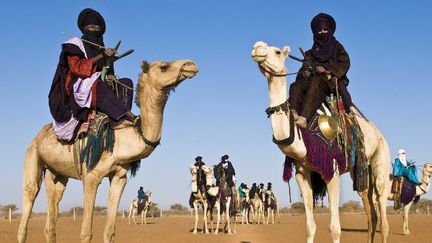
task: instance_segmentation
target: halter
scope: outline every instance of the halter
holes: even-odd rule
[[[283,103],[277,106],[272,107],[268,107],[265,111],[267,115],[268,118],[275,113],[281,111],[285,112],[285,114],[289,113],[290,130],[290,134],[289,137],[281,140],[276,139],[273,134],[273,141],[275,144],[282,145],[291,145],[294,141],[295,136],[294,127],[294,118],[293,114],[289,108],[289,105],[288,100]]]

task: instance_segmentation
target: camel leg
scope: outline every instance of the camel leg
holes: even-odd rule
[[[328,197],[330,213],[330,230],[333,242],[335,243],[339,243],[340,241],[341,229],[339,215],[339,211],[340,189],[340,178],[338,174],[335,174],[332,179],[328,182],[327,187],[328,193]]]
[[[215,204],[216,208],[217,216],[217,221],[216,228],[214,232],[214,235],[217,235],[219,232],[219,227],[221,218],[220,215],[221,211],[220,213],[221,209],[220,211],[220,200],[217,200]]]
[[[193,202],[193,203],[195,214],[195,224],[193,232],[193,234],[197,234],[197,230],[198,218],[198,206],[196,201]]]
[[[146,219],[147,214],[149,206],[147,204],[145,210],[143,210],[142,215],[142,216],[144,219],[144,224],[146,225],[147,224]]]
[[[128,221],[130,225],[131,221],[131,217],[133,219],[135,224],[136,224],[136,223],[133,217],[135,212],[134,202],[133,200],[130,206],[128,217]]]
[[[271,211],[270,207],[267,207],[266,213],[267,211],[267,216],[265,224],[268,224],[269,223],[270,215],[270,211]]]
[[[230,209],[231,197],[229,197],[226,202],[225,218],[226,218],[227,233],[231,235],[232,233],[230,223]]]
[[[56,243],[56,226],[59,208],[59,203],[62,198],[66,185],[68,181],[68,178],[60,175],[54,175],[48,168],[45,172],[45,183],[47,202],[48,209],[46,222],[45,229],[45,233],[46,241]]]
[[[209,203],[205,202],[203,204],[203,214],[204,228],[204,232],[205,234],[209,234],[207,218],[207,214],[208,204]]]
[[[273,225],[275,223],[274,216],[274,211],[275,210],[271,209],[272,223]]]
[[[84,206],[83,219],[80,236],[82,243],[90,243],[92,238],[92,224],[95,201],[97,190],[102,178],[94,174],[94,172],[89,172],[91,173],[87,173],[83,181],[84,201]],[[103,163],[101,160],[99,163]]]
[[[104,242],[109,243],[114,242],[115,232],[115,223],[118,207],[120,200],[122,194],[127,181],[127,169],[123,168],[114,175],[110,176],[110,188],[109,193],[107,213],[107,217],[104,232]]]
[[[412,200],[411,202],[405,205],[404,204],[403,211],[404,211],[403,218],[403,234],[405,235],[409,235],[410,233],[408,226],[409,214],[410,208],[413,202]]]
[[[369,172],[368,185],[369,183],[368,188],[363,191],[359,192],[358,193],[362,200],[364,208],[368,221],[368,243],[373,243],[376,231],[377,225],[377,215],[376,208],[374,204],[373,197],[374,196],[373,189],[371,172]],[[351,171],[351,178],[353,178],[353,175]]]
[[[386,211],[387,209],[387,202],[389,182],[389,164],[390,158],[388,149],[388,145],[386,144],[385,140],[381,140],[380,146],[377,150],[375,155],[373,156],[373,160],[375,163],[371,162],[371,167],[373,179],[374,189],[376,190],[376,194],[379,208],[381,225],[381,232],[382,242],[386,243],[389,232],[389,228]]]
[[[311,185],[310,172],[301,167],[300,166],[297,170],[296,177],[297,182],[300,188],[304,203],[305,207],[306,220],[307,238],[307,242],[309,243],[313,243],[316,230],[316,225],[313,216],[313,198],[312,189]]]
[[[40,189],[42,177],[42,164],[40,159],[37,153],[37,149],[34,141],[26,151],[24,163],[23,184],[22,205],[22,212],[21,221],[18,230],[17,238],[19,243],[26,243],[28,221],[30,217],[34,203],[34,201],[38,194]]]

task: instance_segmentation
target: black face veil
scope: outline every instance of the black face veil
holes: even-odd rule
[[[101,46],[104,46],[103,37],[106,28],[104,20],[100,13],[90,8],[85,8],[87,9],[82,10],[79,15],[77,23],[79,28],[83,34],[82,39],[92,42]],[[84,42],[83,44],[87,54],[87,58],[92,58],[103,52],[99,47],[92,45],[88,43]],[[97,25],[101,28],[100,31],[93,31],[85,30],[84,27],[88,25]],[[98,62],[98,66],[102,66]]]
[[[319,13],[321,14],[316,15],[311,22],[311,28],[313,33],[314,39],[314,43],[312,49],[312,54],[314,58],[321,62],[334,61],[336,60],[336,47],[337,41],[333,35],[334,35],[336,29],[336,25],[335,21],[332,16],[324,13]],[[317,33],[322,29],[326,29],[328,33]]]

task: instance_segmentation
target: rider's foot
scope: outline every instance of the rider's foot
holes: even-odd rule
[[[294,121],[297,121],[299,117],[298,112],[296,110],[292,109],[291,111],[293,115]]]
[[[126,114],[126,116],[128,119],[129,120],[134,124],[132,125],[136,125],[138,121],[139,117],[139,116],[134,115],[131,111],[128,111]]]
[[[305,117],[301,116],[299,116],[297,120],[298,121],[295,121],[298,126],[302,128],[306,128],[307,126],[307,119]]]

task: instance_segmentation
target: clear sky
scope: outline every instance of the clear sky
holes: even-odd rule
[[[293,1],[226,0],[214,1],[189,0],[179,1],[12,1],[2,2],[0,10],[1,49],[0,68],[0,105],[1,109],[0,130],[0,162],[2,169],[0,180],[0,204],[15,203],[21,207],[23,156],[27,146],[43,125],[51,121],[47,96],[58,60],[61,43],[68,39],[61,32],[81,36],[76,24],[78,14],[86,7],[94,8],[104,16],[107,26],[105,41],[106,46],[114,46],[118,40],[122,40],[122,50],[133,48],[136,52],[116,64],[117,75],[132,78],[135,83],[140,70],[140,60],[169,61],[186,58],[191,59],[201,68],[196,77],[183,83],[170,97],[165,112],[161,145],[142,164],[137,176],[129,180],[121,201],[120,208],[127,208],[129,201],[135,198],[139,186],[153,190],[153,200],[165,208],[174,203],[187,204],[190,191],[190,176],[187,168],[199,154],[208,165],[216,164],[224,153],[228,153],[236,169],[238,181],[249,184],[271,181],[282,207],[288,205],[288,186],[281,179],[284,156],[272,142],[270,123],[264,111],[268,107],[267,83],[250,56],[253,43],[261,40],[278,47],[289,45],[295,55],[299,56],[298,47],[308,49],[312,46],[311,19],[320,12],[330,13],[337,21],[336,37],[350,54],[351,68],[348,75],[351,81],[349,88],[354,101],[367,117],[379,127],[389,143],[392,160],[399,148],[406,148],[409,159],[416,160],[419,165],[432,160],[431,101],[430,91],[432,87],[430,57],[432,53],[432,37],[429,26],[432,21],[432,1],[322,1],[315,0]],[[82,206],[82,185],[80,181],[70,180],[60,205],[62,211],[75,206]],[[353,190],[348,174],[342,178],[341,202],[360,199]],[[104,180],[99,189],[96,205],[107,205],[108,180]],[[45,195],[43,187],[35,205],[35,211],[45,211]],[[302,200],[294,179],[291,183],[293,202]],[[293,60],[286,60],[289,72],[296,72],[301,65]],[[135,106],[133,112],[139,113]]]

